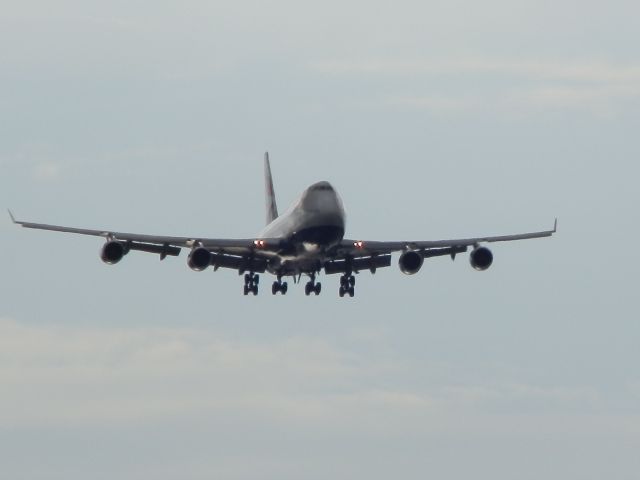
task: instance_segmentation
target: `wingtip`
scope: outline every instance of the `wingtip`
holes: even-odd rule
[[[10,209],[7,209],[8,212],[11,219],[14,224],[18,223],[15,218],[15,217]]]
[[[557,228],[558,220],[556,216],[554,223],[554,225],[553,232],[555,233],[557,232]]]

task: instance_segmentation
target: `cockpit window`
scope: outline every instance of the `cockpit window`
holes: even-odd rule
[[[333,189],[330,184],[326,183],[322,183],[315,185],[313,188],[314,191],[332,191]]]

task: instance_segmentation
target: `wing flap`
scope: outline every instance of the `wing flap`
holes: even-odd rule
[[[345,259],[327,262],[324,267],[326,274],[346,273],[354,271],[357,272],[361,270],[369,270],[373,273],[379,268],[389,267],[391,264],[391,254],[386,254],[384,255],[375,255],[367,257],[360,257],[347,260]]]

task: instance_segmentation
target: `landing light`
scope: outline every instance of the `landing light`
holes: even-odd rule
[[[357,241],[353,244],[355,248],[359,249],[363,249],[364,247],[364,242],[362,241]]]
[[[266,246],[266,242],[263,240],[254,240],[254,245],[258,248],[263,248]]]

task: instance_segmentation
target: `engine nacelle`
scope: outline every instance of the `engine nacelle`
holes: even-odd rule
[[[412,275],[418,272],[421,268],[423,264],[424,259],[423,255],[419,252],[415,251],[406,251],[400,256],[399,261],[399,268],[403,273],[408,275]]]
[[[197,271],[203,271],[211,265],[212,255],[210,251],[203,247],[197,247],[190,252],[188,259],[188,265],[192,270]]]
[[[101,259],[105,264],[113,265],[119,262],[124,256],[127,252],[124,244],[115,240],[111,240],[106,242],[102,248],[101,253]]]
[[[493,255],[491,251],[486,247],[477,247],[471,252],[470,257],[470,261],[471,265],[475,270],[482,271],[486,270],[492,265],[493,261]]]

